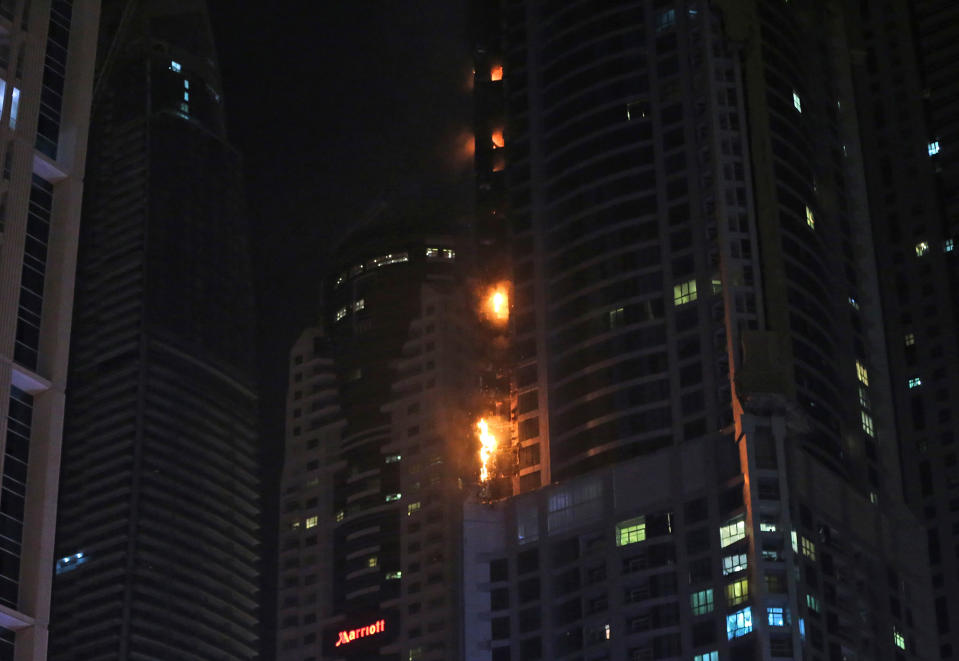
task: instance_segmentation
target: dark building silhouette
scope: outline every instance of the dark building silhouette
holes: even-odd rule
[[[253,387],[254,312],[239,157],[225,137],[218,67],[205,4],[200,0],[104,2],[80,248],[65,437],[60,494],[51,659],[139,658],[248,659],[256,657],[258,642],[259,487],[256,431],[257,400]]]

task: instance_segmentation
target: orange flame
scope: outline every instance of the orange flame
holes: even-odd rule
[[[497,442],[495,437],[489,430],[489,426],[485,418],[481,418],[477,423],[478,435],[481,446],[479,454],[481,466],[480,473],[480,479],[483,483],[489,480],[489,469],[492,458],[497,446]]]
[[[495,65],[491,67],[491,73],[490,75],[491,81],[499,81],[503,79],[503,69],[502,65]]]
[[[492,131],[491,136],[491,140],[493,149],[502,148],[505,146],[504,132],[502,128],[497,128]]]
[[[499,324],[505,323],[509,317],[509,298],[508,289],[506,285],[502,283],[493,287],[488,294],[484,302],[485,312],[485,316],[494,323]]]

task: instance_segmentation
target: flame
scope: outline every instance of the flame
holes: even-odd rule
[[[497,128],[492,131],[491,136],[491,140],[493,149],[502,148],[505,146],[504,132],[502,128]]]
[[[480,479],[483,483],[489,480],[489,469],[493,455],[497,447],[497,442],[495,437],[489,430],[489,426],[485,418],[481,418],[477,423],[478,434],[481,446],[479,455],[481,464],[480,475]]]
[[[501,81],[503,78],[503,69],[502,65],[493,65],[491,69],[490,77],[491,81]]]
[[[485,302],[485,314],[488,319],[497,324],[504,323],[509,319],[509,296],[507,286],[501,283],[493,287],[487,296]]]

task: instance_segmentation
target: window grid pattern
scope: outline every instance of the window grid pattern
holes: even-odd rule
[[[72,0],[52,0],[43,75],[40,112],[38,119],[36,143],[37,150],[53,159],[57,158],[62,106],[62,98],[66,73],[68,48],[72,14]]]
[[[14,359],[25,367],[37,369],[44,284],[48,253],[48,244],[53,194],[53,185],[34,174],[30,196],[19,298]]]
[[[0,604],[17,609],[19,576],[27,471],[33,411],[33,396],[11,385],[7,423],[7,430],[0,498]]]

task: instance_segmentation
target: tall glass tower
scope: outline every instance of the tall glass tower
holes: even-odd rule
[[[258,575],[259,491],[256,426],[257,397],[253,389],[254,313],[239,159],[225,135],[220,80],[204,1],[105,3],[91,134],[92,156],[82,225],[70,377],[58,524],[52,659],[109,658],[247,659],[255,657],[258,641]]]

